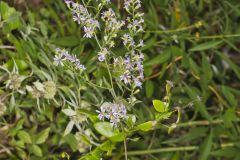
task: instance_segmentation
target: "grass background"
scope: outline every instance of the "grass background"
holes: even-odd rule
[[[143,36],[145,43],[144,51],[145,57],[145,81],[138,98],[144,102],[136,106],[134,112],[140,121],[144,122],[154,117],[151,101],[155,99],[162,99],[165,94],[166,79],[172,81],[174,85],[172,92],[172,107],[180,107],[182,113],[180,123],[172,133],[168,134],[166,128],[162,125],[150,132],[140,132],[130,137],[137,140],[128,142],[129,159],[159,159],[182,160],[198,159],[203,160],[240,159],[240,128],[239,124],[240,74],[240,27],[240,0],[143,0],[143,7],[145,23],[145,32]],[[0,22],[0,64],[6,66],[11,70],[14,58],[17,64],[21,75],[28,75],[33,72],[32,77],[23,83],[28,84],[34,81],[52,79],[60,86],[65,88],[65,92],[59,91],[58,100],[63,95],[68,96],[70,90],[74,93],[78,92],[73,89],[80,84],[70,76],[66,76],[67,72],[52,66],[53,51],[55,47],[71,48],[72,52],[78,55],[82,63],[87,65],[89,74],[95,74],[98,67],[93,60],[97,53],[94,41],[82,39],[80,28],[72,20],[71,15],[62,1],[44,0],[2,0],[1,7],[2,20]],[[4,115],[0,116],[0,136],[5,138],[0,138],[0,159],[59,159],[59,155],[63,152],[67,152],[73,160],[80,157],[80,153],[76,151],[76,143],[71,136],[63,137],[63,132],[69,119],[61,113],[61,108],[54,103],[42,100],[41,104],[45,109],[39,114],[35,101],[25,95],[13,94],[3,101],[8,108]],[[5,89],[4,79],[5,73],[0,71],[0,93],[1,99],[10,92]],[[42,143],[31,142],[38,133],[44,134]],[[121,159],[123,152],[123,146],[119,144],[118,155],[108,159]],[[6,2],[13,9],[8,8],[8,15],[3,15],[3,2]],[[177,120],[174,115],[164,123],[169,124]],[[114,6],[121,5],[122,1],[116,1]],[[25,132],[31,135],[26,137]],[[100,93],[100,98],[105,93]],[[87,95],[91,98],[95,95]]]

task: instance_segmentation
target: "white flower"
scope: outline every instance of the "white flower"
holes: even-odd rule
[[[98,60],[102,62],[103,61],[106,59],[106,54],[107,56],[108,52],[107,48],[103,48],[99,53],[98,51]]]
[[[124,34],[122,38],[123,42],[124,45],[128,47],[130,46],[134,47],[135,45],[135,43],[132,36],[129,35],[131,34]]]
[[[59,54],[55,55],[54,59],[54,63],[56,66],[61,65],[59,66],[64,66],[62,56],[62,54]]]
[[[140,40],[139,45],[140,47],[144,47],[144,44],[143,40]]]
[[[94,33],[94,29],[92,27],[88,27],[84,26],[84,33],[85,31],[84,37],[89,38],[91,38],[92,37]]]

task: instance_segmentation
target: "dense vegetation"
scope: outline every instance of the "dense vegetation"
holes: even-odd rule
[[[125,58],[116,60],[111,55],[123,57],[129,52],[134,52],[127,38],[125,48],[121,43],[121,38],[115,41],[116,45],[107,57],[103,45],[111,48],[113,43],[104,43],[103,35],[108,34],[103,29],[99,29],[94,20],[89,24],[95,25],[97,38],[101,40],[99,46],[98,41],[93,40],[90,34],[86,35],[78,23],[73,20],[72,7],[61,0],[0,0],[0,159],[90,159],[152,159],[187,160],[198,159],[203,160],[240,159],[240,100],[240,5],[239,0],[143,0],[139,12],[144,13],[143,31],[135,32],[129,28],[124,30],[119,29],[122,24],[118,22],[119,28],[110,31],[118,34],[117,38],[129,32],[137,40],[143,39],[144,45],[140,43],[135,49],[139,52],[138,63],[134,63],[141,72],[141,51],[144,55],[144,78],[134,74],[138,71],[131,68],[132,79],[116,78],[130,68],[124,68]],[[112,0],[110,4],[105,0],[80,0],[79,4],[85,1],[93,15],[97,14],[94,8],[105,10],[112,8],[116,13],[116,17],[122,19],[126,18],[128,13],[123,6],[126,5],[123,0]],[[56,65],[56,56],[61,52],[69,51],[74,57],[65,54],[64,66]],[[113,116],[108,116],[109,106],[117,106]],[[71,66],[73,61],[80,71]],[[107,25],[107,17],[103,17],[103,22]],[[99,7],[101,1],[104,5]]]

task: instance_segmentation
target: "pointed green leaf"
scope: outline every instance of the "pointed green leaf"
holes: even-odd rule
[[[29,133],[25,132],[27,131],[21,130],[23,131],[19,131],[17,135],[19,139],[21,139],[23,142],[28,143],[32,143],[31,137],[30,137]]]
[[[71,134],[69,134],[63,137],[65,138],[63,138],[65,141],[71,148],[74,152],[78,149],[77,146],[78,148],[77,144],[78,146],[77,141],[74,135],[70,133]]]
[[[144,131],[148,131],[152,129],[154,129],[152,128],[156,125],[156,121],[149,121],[138,125],[137,128],[140,130]]]
[[[94,124],[94,127],[98,132],[99,133],[104,136],[108,138],[112,137],[118,134],[119,132],[119,130],[118,129],[113,127],[111,123],[107,122],[98,122]]]
[[[146,96],[150,98],[151,97],[152,97],[154,90],[154,85],[152,81],[148,80],[147,82],[146,80],[145,88],[146,92]]]
[[[72,119],[71,122],[70,120],[64,132],[64,136],[65,135],[69,134],[72,130],[75,123]]]
[[[210,154],[213,142],[212,143],[213,134],[211,130],[210,133],[206,138],[200,147],[199,152],[200,150],[200,155],[199,160],[208,160],[209,154]]]
[[[190,88],[189,86],[185,85],[186,87],[186,91],[188,95],[192,100],[194,104],[197,108],[201,115],[208,120],[211,121],[211,118],[207,110],[205,104],[201,101],[203,100],[199,99],[199,95],[195,92],[194,88]]]
[[[124,134],[123,133],[119,133],[109,138],[111,141],[116,142],[120,142],[124,140]]]
[[[158,100],[153,100],[153,105],[156,111],[161,112],[159,113],[165,112],[166,105],[165,107],[165,105],[162,101]]]
[[[42,157],[42,151],[40,147],[36,145],[32,145],[31,148],[32,153],[37,156],[40,157]]]
[[[45,142],[48,137],[50,131],[50,127],[48,128],[47,128],[42,131],[38,134],[37,135],[34,143],[37,144],[41,144]]]
[[[201,51],[217,47],[219,45],[223,42],[221,41],[209,41],[211,42],[206,42],[198,45],[190,49],[189,51],[193,52],[194,51]]]

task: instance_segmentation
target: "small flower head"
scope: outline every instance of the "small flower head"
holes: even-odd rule
[[[103,48],[98,54],[98,60],[102,62],[103,61],[106,59],[106,54],[107,56],[108,52],[107,48]]]
[[[56,93],[56,88],[57,90],[56,85],[53,81],[47,81],[43,83],[44,87],[44,95],[43,93],[44,98],[49,99],[53,99]]]
[[[98,117],[100,120],[104,120],[104,118],[108,119],[112,124],[113,126],[117,127],[117,124],[122,120],[127,118],[127,111],[125,106],[121,103],[112,103],[106,102],[102,104],[100,108],[100,111],[98,110],[97,109]]]
[[[64,54],[57,54],[59,55],[55,55],[54,59],[54,63],[56,66],[61,65],[59,66],[64,66],[63,61],[63,57],[62,59],[63,55]]]
[[[27,78],[24,76],[22,76],[17,73],[13,73],[15,72],[11,73],[10,74],[8,80],[4,83],[6,83],[6,88],[13,90],[18,90],[21,86],[22,82]]]
[[[87,8],[86,8],[82,5],[74,2],[70,0],[65,0],[65,2],[70,9],[71,9],[73,17],[73,20],[77,22],[78,24],[83,26],[84,33],[85,31],[84,37],[88,38],[92,38],[95,32],[96,32],[96,28],[100,28],[99,22],[90,15],[92,14],[89,14]]]
[[[75,57],[77,56],[75,55],[68,54],[70,53],[64,49],[62,50],[58,48],[55,50],[56,54],[54,58],[54,64],[58,66],[58,65],[63,66],[64,66],[64,62],[68,62],[71,63],[76,70],[85,70],[86,68],[85,66],[81,64],[79,59]]]

